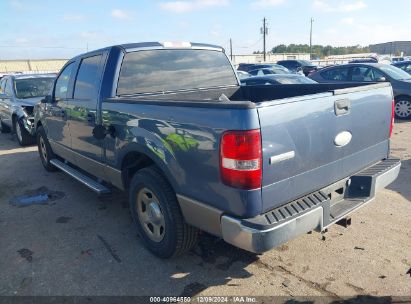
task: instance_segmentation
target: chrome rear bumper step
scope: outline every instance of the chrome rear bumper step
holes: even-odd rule
[[[360,172],[337,183],[333,186],[322,189],[270,211],[253,218],[243,219],[225,215],[221,216],[221,233],[225,241],[238,247],[252,252],[261,253],[286,242],[300,235],[313,230],[322,231],[373,200],[377,190],[385,187],[394,181],[399,174],[401,163],[399,159],[386,159],[365,169]]]
[[[84,174],[67,164],[57,159],[53,159],[49,161],[51,164],[69,175],[89,188],[98,194],[106,194],[111,192],[110,189],[109,189],[97,181]]]

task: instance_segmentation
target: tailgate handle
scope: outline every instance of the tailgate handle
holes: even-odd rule
[[[337,116],[342,115],[349,113],[351,106],[351,101],[348,99],[343,99],[335,101],[335,113]]]

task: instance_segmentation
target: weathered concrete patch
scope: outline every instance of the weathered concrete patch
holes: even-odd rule
[[[25,194],[11,198],[9,202],[11,205],[19,207],[25,207],[33,205],[46,205],[52,202],[62,198],[65,196],[65,193],[60,191],[54,191],[50,190],[46,187],[41,187],[34,190],[28,190]]]

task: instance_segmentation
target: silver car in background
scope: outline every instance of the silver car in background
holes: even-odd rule
[[[34,119],[33,114],[34,106],[43,98],[48,94],[53,84],[56,74],[17,74],[3,77],[0,82],[0,125],[2,133],[11,132],[16,133],[19,144],[23,146],[34,143],[34,137],[32,133]]]

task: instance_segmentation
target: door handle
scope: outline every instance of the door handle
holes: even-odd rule
[[[351,108],[351,101],[348,99],[340,99],[342,100],[337,100],[334,105],[335,113],[337,116],[341,115],[348,114]]]

